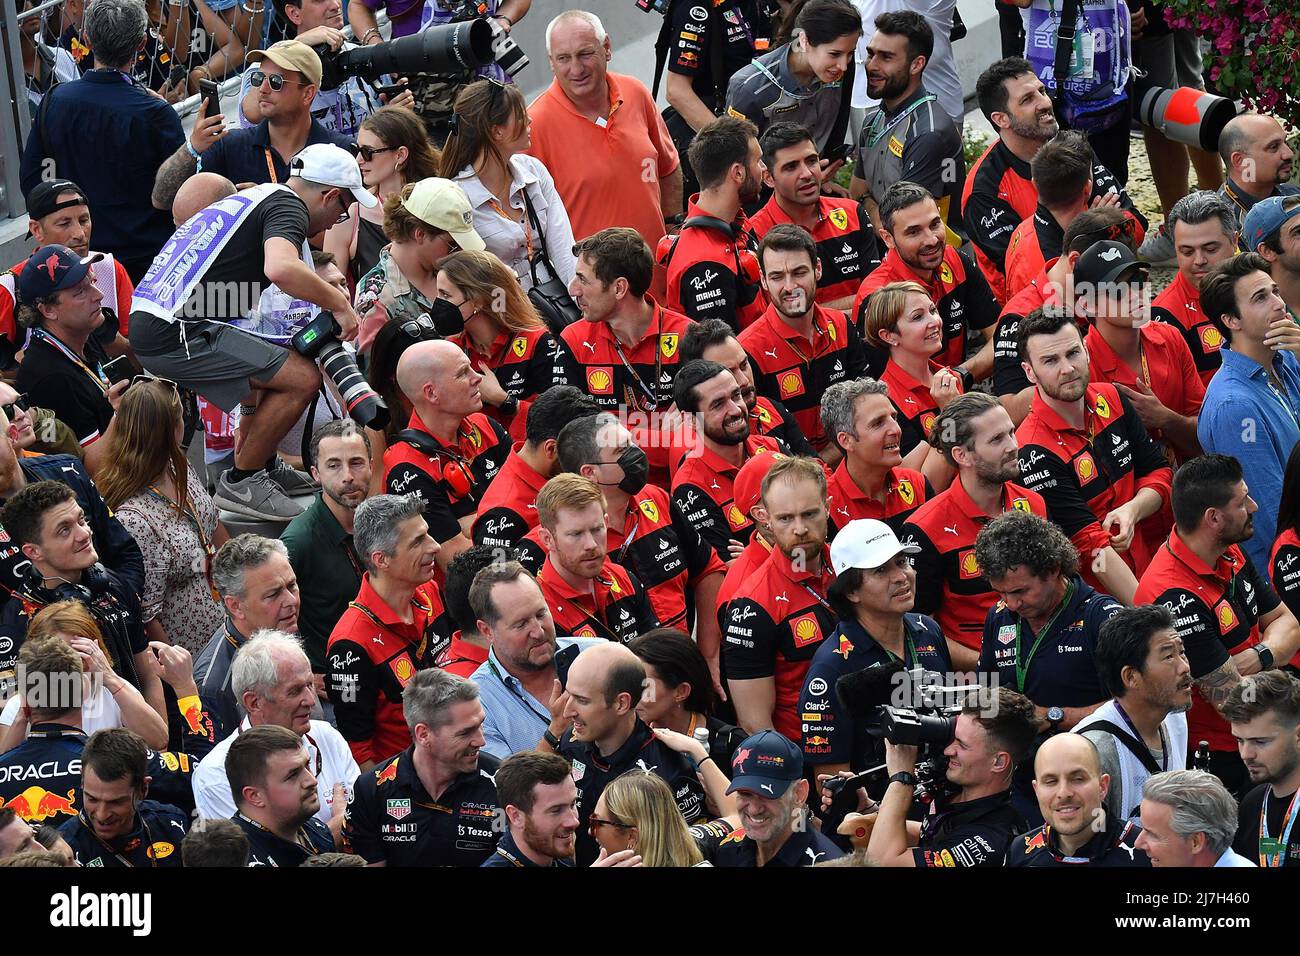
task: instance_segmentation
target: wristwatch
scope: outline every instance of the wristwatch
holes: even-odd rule
[[[1058,706],[1054,706],[1047,709],[1046,715],[1050,728],[1050,732],[1054,734],[1060,732],[1060,725],[1065,716],[1064,710]]]
[[[1274,667],[1274,656],[1271,650],[1263,643],[1255,644],[1253,649],[1259,657],[1262,671]]]
[[[507,394],[507,398],[501,403],[498,410],[505,415],[513,415],[518,411],[519,405],[518,399]]]
[[[544,732],[543,738],[550,747],[558,753],[561,748],[561,740],[547,728]]]
[[[913,773],[905,771],[901,771],[889,777],[889,783],[898,782],[910,787],[915,787],[919,783],[918,779]]]

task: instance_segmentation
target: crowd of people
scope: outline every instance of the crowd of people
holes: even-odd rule
[[[1300,866],[1300,451],[1300,201],[1282,125],[1248,112],[1224,126],[1217,157],[1146,132],[1166,221],[1153,228],[1128,195],[1128,55],[1103,42],[1059,77],[1004,19],[1004,55],[979,75],[977,102],[997,136],[968,170],[952,59],[953,3],[884,10],[847,0],[670,2],[657,48],[670,106],[661,115],[645,83],[610,69],[615,44],[595,12],[565,10],[544,32],[552,84],[530,104],[498,65],[456,78],[337,79],[330,60],[347,40],[338,0],[277,1],[271,28],[239,3],[66,0],[57,46],[24,29],[34,119],[21,164],[34,253],[0,277],[0,680],[0,866],[181,866]],[[1133,59],[1168,85],[1201,85],[1197,39],[1164,29],[1158,5],[1108,2],[1102,28],[1135,34]],[[394,37],[464,18],[460,5],[349,3],[356,43],[384,43],[374,13],[386,9]],[[240,73],[237,104],[200,115],[188,137],[169,102],[206,79]],[[477,4],[503,36],[528,12],[529,0]],[[1049,0],[1023,0],[1029,36],[1059,15]],[[1150,266],[1168,260],[1177,273],[1153,299]]]

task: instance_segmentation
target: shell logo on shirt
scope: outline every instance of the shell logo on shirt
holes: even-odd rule
[[[613,383],[612,370],[608,367],[588,367],[587,372],[587,382],[589,391],[593,394],[600,394],[607,395],[613,393]]]
[[[640,509],[651,522],[659,522],[659,513],[656,504],[652,501],[648,500],[644,500],[639,503]]]
[[[1090,454],[1085,452],[1074,461],[1074,467],[1078,478],[1080,482],[1085,483],[1093,479],[1097,473],[1097,469],[1095,463]]]
[[[748,521],[737,506],[733,504],[727,514],[727,519],[732,530],[738,530],[743,527]]]
[[[902,501],[909,506],[915,502],[915,492],[912,484],[909,479],[901,479],[896,486],[896,492]]]
[[[583,626],[574,631],[574,636],[593,638],[597,636],[594,630],[590,625],[584,624]]]
[[[1201,329],[1200,336],[1203,347],[1208,351],[1217,351],[1221,348],[1223,341],[1223,337],[1220,331],[1213,326],[1206,326]]]
[[[1222,634],[1227,634],[1237,626],[1238,620],[1236,615],[1230,603],[1224,601],[1215,609],[1216,617]]]
[[[791,629],[796,647],[801,648],[820,642],[823,637],[820,624],[814,613],[809,613],[796,618],[791,621]]]
[[[846,211],[841,208],[835,208],[830,211],[828,219],[838,230],[843,231],[847,229],[848,225],[848,217]]]
[[[511,349],[516,356],[520,358],[524,357],[527,351],[528,343],[526,338],[521,336],[515,338],[511,345]]]
[[[963,579],[972,579],[980,577],[981,571],[973,549],[968,549],[959,556],[959,576]]]
[[[804,394],[805,389],[801,374],[798,369],[793,369],[781,375],[779,379],[779,392],[782,400]]]
[[[933,430],[937,416],[933,413],[926,413],[921,418],[921,423],[924,434],[928,440]]]
[[[405,687],[413,677],[415,673],[415,668],[409,657],[405,655],[389,663],[395,676],[401,685]]]
[[[668,333],[660,335],[659,342],[660,351],[664,359],[669,359],[673,358],[677,350],[679,337],[677,333]]]

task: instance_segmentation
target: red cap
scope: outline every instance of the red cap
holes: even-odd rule
[[[750,511],[760,500],[760,490],[762,481],[772,466],[778,461],[789,457],[779,452],[762,451],[749,459],[739,471],[733,485],[733,495],[735,506],[747,517]]]

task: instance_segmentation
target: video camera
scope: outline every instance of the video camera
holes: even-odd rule
[[[385,402],[370,386],[352,355],[339,340],[340,328],[332,313],[322,310],[314,319],[295,334],[291,341],[294,350],[308,360],[318,361],[323,374],[332,382],[342,399],[350,417],[360,426],[381,431],[389,422],[389,411]]]
[[[478,16],[472,19],[429,27],[419,33],[376,44],[332,51],[327,43],[314,47],[322,62],[321,90],[334,89],[353,76],[372,83],[383,75],[402,76],[415,74],[464,75],[495,61],[512,77],[529,64],[529,58],[496,20]]]

